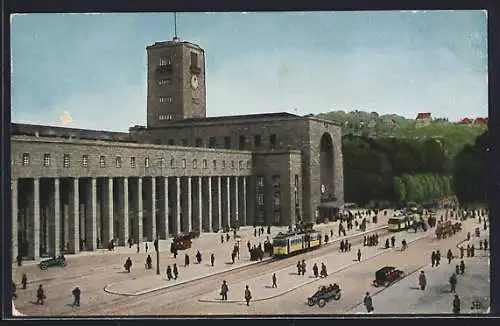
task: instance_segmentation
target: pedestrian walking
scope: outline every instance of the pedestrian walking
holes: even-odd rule
[[[459,315],[460,314],[461,306],[461,302],[459,297],[458,294],[455,294],[454,299],[452,304],[453,308],[453,312],[455,315]]]
[[[22,257],[19,253],[16,258],[17,263],[18,267],[21,267],[22,265]]]
[[[434,251],[432,251],[431,256],[431,266],[434,267],[436,262],[436,252]]]
[[[251,294],[250,290],[248,285],[246,285],[245,294],[244,296],[246,301],[247,306],[249,306],[250,301],[252,297]]]
[[[200,264],[202,260],[202,256],[199,250],[198,250],[196,255],[197,263]]]
[[[471,249],[470,245],[467,245],[467,251],[466,249],[467,253],[467,258],[471,257]]]
[[[458,265],[456,265],[455,272],[456,275],[460,275],[460,266]]]
[[[148,245],[147,241],[145,244],[145,252],[147,253],[149,248]]]
[[[46,298],[46,296],[42,285],[40,284],[37,290],[37,298],[36,305],[38,305],[39,304],[44,305],[44,301]]]
[[[463,246],[460,246],[460,259],[463,259],[464,255],[464,250]]]
[[[140,250],[139,242],[138,244],[137,242],[136,249],[137,254],[139,254]]]
[[[299,260],[296,266],[297,268],[298,275],[301,275],[302,270],[302,266],[300,260]]]
[[[23,273],[21,281],[22,287],[22,289],[27,289],[27,282],[28,284],[27,275],[24,273]]]
[[[277,288],[277,278],[275,273],[273,273],[272,278],[272,288]]]
[[[214,263],[215,259],[214,253],[212,253],[211,256],[210,260],[211,262],[211,266],[214,267]]]
[[[132,262],[130,258],[131,257],[128,257],[124,265],[125,270],[129,273],[130,273],[131,268],[132,264]]]
[[[481,239],[479,242],[479,249],[482,250],[483,248],[483,242]]]
[[[190,263],[190,259],[188,254],[186,252],[185,257],[185,267],[188,267]]]
[[[302,276],[304,276],[306,272],[306,265],[305,260],[302,260],[301,266]]]
[[[220,295],[222,296],[221,300],[223,301],[227,301],[227,296],[228,290],[229,292],[228,286],[225,280],[223,280],[223,282],[221,286],[221,290]]]
[[[178,277],[178,268],[175,262],[173,265],[173,271],[174,279],[175,281]]]
[[[229,242],[230,238],[230,237],[229,233],[226,233],[226,241]]]
[[[314,263],[313,268],[312,266],[314,277],[317,278],[318,278],[319,274],[319,271],[318,267],[316,263]]]
[[[453,273],[449,280],[450,288],[451,288],[450,292],[453,293],[455,293],[456,289],[457,282],[457,278],[455,273]]]
[[[73,301],[72,307],[76,307],[75,306],[79,307],[80,305],[80,301],[81,291],[79,287],[78,286],[74,288],[72,292],[74,299],[74,303]]]
[[[484,241],[484,250],[488,250],[488,242],[486,238]]]
[[[360,262],[361,258],[361,250],[359,249],[358,248],[357,257],[358,262]]]
[[[475,255],[475,249],[474,245],[471,245],[470,251],[471,253],[471,257],[474,257]]]
[[[173,278],[172,274],[172,270],[170,266],[171,265],[168,265],[166,271],[166,276],[168,281],[169,281]]]
[[[326,265],[323,263],[321,263],[321,270],[320,275],[322,278],[326,278],[328,276],[327,271]]]
[[[448,263],[450,264],[453,258],[453,254],[450,248],[447,253],[447,255]]]
[[[146,269],[152,269],[152,259],[150,255],[148,254],[147,258],[146,259]]]
[[[465,265],[463,260],[461,260],[460,265],[460,274],[463,275],[465,271]]]
[[[221,238],[221,244],[225,243],[224,242],[224,237],[221,233],[220,240]]]
[[[422,291],[426,289],[425,288],[427,284],[426,277],[424,271],[421,271],[420,275],[419,276],[419,284],[420,288]]]
[[[437,250],[436,253],[436,267],[440,265],[441,254],[439,250]]]
[[[363,241],[363,246],[367,246],[367,238],[368,237],[364,236]]]
[[[369,292],[366,292],[366,294],[364,298],[363,302],[366,308],[368,313],[369,313],[375,310],[374,309],[372,299]]]
[[[395,236],[392,236],[391,239],[391,247],[394,248],[395,246],[396,239]]]

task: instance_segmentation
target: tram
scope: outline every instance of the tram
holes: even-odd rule
[[[312,230],[308,230],[304,231],[298,231],[294,232],[280,233],[275,237],[273,239],[273,256],[278,258],[282,258],[287,257],[304,252],[318,248],[322,245],[322,237],[320,232]]]

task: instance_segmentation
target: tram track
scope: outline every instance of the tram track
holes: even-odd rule
[[[218,287],[224,279],[229,285],[241,282],[242,280],[259,277],[267,274],[272,270],[280,270],[296,265],[296,259],[307,259],[328,254],[338,250],[338,240],[334,240],[328,244],[324,245],[317,249],[289,257],[280,259],[273,258],[254,265],[247,266],[236,270],[226,271],[220,272],[191,282],[156,290],[136,296],[132,300],[130,296],[123,296],[106,294],[107,299],[103,306],[103,302],[98,302],[87,304],[76,310],[69,311],[68,315],[84,315],[88,316],[107,315],[127,315],[122,312],[138,310],[136,309],[141,307],[148,306],[157,306],[168,307],[177,306],[181,307],[183,303],[192,299],[203,295],[213,290],[216,283]],[[366,234],[359,234],[348,238],[353,246],[363,243],[363,239]],[[385,228],[372,231],[382,237],[388,235],[389,231]],[[168,294],[170,300],[166,301],[160,301],[158,300]]]

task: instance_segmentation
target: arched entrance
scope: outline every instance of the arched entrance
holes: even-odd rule
[[[334,151],[333,140],[330,134],[325,132],[322,136],[319,144],[320,148],[320,186],[321,202],[318,206],[318,217],[320,221],[324,221],[326,219],[334,219],[335,215],[338,211],[337,200],[335,197],[334,178]]]

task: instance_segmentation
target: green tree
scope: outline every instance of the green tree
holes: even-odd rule
[[[407,201],[407,194],[404,182],[401,178],[396,176],[397,177],[393,177],[393,183],[392,181],[395,198],[397,202],[403,203]]]

